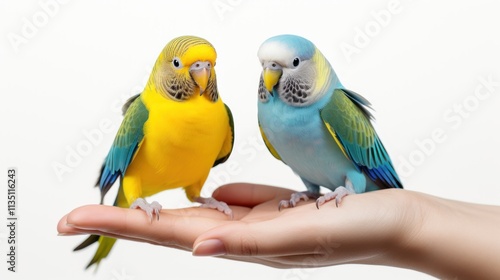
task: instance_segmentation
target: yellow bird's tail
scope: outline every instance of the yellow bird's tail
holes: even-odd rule
[[[99,244],[98,248],[95,254],[89,263],[86,267],[86,270],[94,264],[98,266],[101,260],[108,256],[116,240],[115,238],[108,237],[96,235],[90,235],[87,239],[74,249],[75,252],[86,247],[96,242]]]

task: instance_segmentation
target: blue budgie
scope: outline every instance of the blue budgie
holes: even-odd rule
[[[260,129],[265,143],[272,155],[286,164],[299,176],[307,187],[307,191],[293,194],[290,199],[281,201],[278,208],[294,207],[301,199],[316,198],[317,207],[334,199],[337,206],[345,195],[387,188],[404,188],[381,141],[371,123],[373,117],[369,110],[371,105],[364,97],[344,87],[328,61],[312,42],[304,38],[293,35],[279,35],[268,39],[258,49],[258,56],[263,68],[258,91],[258,117]],[[320,197],[320,186],[333,190]]]

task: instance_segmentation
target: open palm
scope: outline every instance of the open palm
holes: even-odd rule
[[[386,190],[346,197],[338,208],[332,203],[325,204],[318,211],[313,201],[303,202],[296,207],[278,211],[278,205],[281,200],[289,197],[293,191],[286,189],[261,185],[241,183],[223,186],[213,194],[216,199],[227,202],[234,212],[233,221],[218,211],[198,207],[168,210],[162,210],[159,221],[151,222],[142,211],[101,205],[91,205],[78,208],[62,218],[58,225],[58,231],[64,235],[83,234],[95,234],[171,247],[190,251],[199,256],[215,256],[285,268],[326,266],[343,263],[371,263],[376,261],[373,257],[390,252],[401,244],[405,232],[414,230],[408,226],[406,212],[408,199],[404,199],[412,192],[397,190]]]

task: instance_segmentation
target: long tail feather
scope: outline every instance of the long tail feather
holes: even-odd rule
[[[93,265],[96,264],[96,266],[98,266],[101,260],[107,257],[117,239],[103,236],[99,236],[99,241],[98,239],[99,246],[95,254],[89,263],[86,267],[86,269],[87,269]]]
[[[99,240],[99,236],[97,235],[90,235],[89,237],[76,247],[75,247],[73,251],[77,251],[83,249],[96,242]]]

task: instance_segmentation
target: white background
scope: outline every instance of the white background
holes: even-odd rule
[[[259,1],[251,0],[167,1],[65,1],[1,1],[0,6],[0,85],[1,99],[0,192],[0,218],[6,222],[7,167],[18,167],[18,274],[6,272],[7,227],[0,225],[0,279],[160,279],[358,279],[433,279],[427,275],[408,270],[386,267],[351,265],[305,270],[279,270],[257,265],[210,258],[194,258],[190,253],[147,244],[118,241],[109,258],[103,261],[97,273],[83,269],[94,253],[94,248],[76,253],[71,251],[84,237],[57,237],[56,224],[61,216],[77,206],[99,202],[99,191],[93,187],[100,167],[121,121],[119,107],[127,97],[140,91],[159,52],[170,39],[185,34],[198,35],[211,41],[218,51],[217,70],[220,93],[234,114],[236,129],[235,150],[227,164],[213,170],[202,194],[208,195],[221,183],[243,181],[271,184],[302,190],[302,183],[286,166],[272,158],[262,144],[257,128],[256,113],[257,89],[260,67],[256,53],[261,42],[271,36],[283,33],[300,34],[314,42],[330,61],[345,86],[363,95],[373,103],[377,120],[375,125],[403,180],[405,188],[448,198],[487,204],[500,204],[499,168],[500,87],[482,88],[481,79],[500,81],[500,65],[499,6],[497,1],[349,1]],[[172,190],[154,196],[167,208],[190,206],[181,190]],[[93,144],[85,135],[97,131],[101,122],[109,122],[113,128],[94,134]],[[442,136],[437,140],[428,140],[436,129]],[[63,171],[56,172],[54,166],[67,166]],[[473,95],[479,86],[483,95]],[[79,148],[81,152],[77,159],[73,153]],[[463,106],[462,116],[456,109]]]

